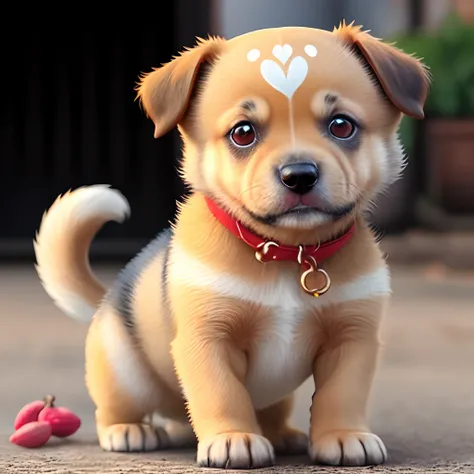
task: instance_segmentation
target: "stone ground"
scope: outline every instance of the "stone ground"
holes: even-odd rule
[[[308,466],[308,458],[278,459],[277,466],[265,471],[298,473],[323,472],[360,472],[435,473],[474,472],[474,272],[447,271],[441,264],[427,267],[393,267],[394,297],[384,328],[386,347],[376,380],[372,401],[372,426],[385,442],[390,454],[389,464],[381,467],[343,469]],[[145,455],[121,455],[102,453],[96,443],[93,422],[93,408],[83,384],[83,343],[87,328],[63,316],[53,305],[41,287],[32,266],[0,266],[0,474],[21,473],[192,473],[201,471],[194,466],[194,452],[161,452]],[[27,450],[8,444],[15,415],[21,406],[48,393],[54,393],[60,403],[68,406],[81,416],[83,425],[77,434],[67,441],[53,442],[38,450]],[[294,416],[294,423],[305,430],[308,426],[308,410],[313,387],[309,382],[300,389]],[[110,281],[116,268],[101,266],[97,272],[106,281]]]

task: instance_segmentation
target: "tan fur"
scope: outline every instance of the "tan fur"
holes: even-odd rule
[[[405,114],[420,119],[424,118],[423,105],[427,98],[429,82],[429,76],[423,64],[415,58],[407,55],[393,46],[384,43],[362,31],[361,27],[353,24],[347,25],[343,22],[334,32],[341,37],[350,45],[357,47],[368,63],[380,82],[385,92],[394,105]]]
[[[93,307],[97,307],[106,291],[92,273],[87,259],[82,259],[88,252],[93,238],[103,224],[102,219],[91,219],[75,229],[71,247],[62,237],[63,233],[70,231],[70,226],[74,226],[76,223],[63,218],[61,222],[62,226],[49,229],[40,228],[39,234],[43,237],[35,241],[35,250],[37,257],[37,268],[42,270],[38,273],[42,279],[61,280],[63,285],[72,291],[79,290],[79,294],[84,295],[85,300]],[[54,215],[56,209],[60,204],[62,200],[67,199],[70,192],[63,196],[59,196],[48,211],[50,217]],[[74,272],[58,272],[53,275],[43,276],[41,271],[67,269],[74,268]],[[65,263],[64,267],[59,268],[52,265],[55,260],[60,260]],[[42,245],[45,240],[48,245]],[[76,265],[79,261],[83,265]],[[48,232],[53,235],[44,235]]]
[[[125,433],[128,432],[130,446],[134,452],[143,450],[143,446],[148,446],[155,449],[160,447],[160,442],[155,433],[148,425],[143,424],[139,430],[136,426],[129,425],[143,419],[151,407],[140,406],[120,387],[115,378],[107,359],[98,329],[101,322],[97,317],[92,323],[89,330],[86,346],[86,384],[92,399],[97,407],[96,416],[97,430],[100,443],[103,448],[111,451],[118,450],[125,450]],[[117,328],[120,333],[123,328]]]
[[[305,434],[288,426],[287,420],[291,415],[293,407],[293,396],[290,396],[282,401],[256,412],[258,421],[262,429],[262,433],[272,444],[276,453],[293,454],[304,454],[307,450],[308,440]]]
[[[196,48],[190,49],[179,56],[179,62],[175,59],[164,68],[159,68],[150,73],[142,75],[138,89],[138,96],[149,116],[155,122],[155,137],[163,135],[177,124],[185,113],[188,106],[191,94],[201,62],[213,59],[217,54],[222,40],[216,37],[207,41],[201,40]]]
[[[131,308],[134,334],[128,333],[117,309],[106,299],[96,313],[87,340],[87,386],[97,408],[97,426],[100,445],[109,451],[146,450],[180,446],[193,440],[192,429],[198,441],[198,463],[203,466],[227,468],[263,467],[274,463],[274,452],[296,453],[306,449],[309,437],[289,426],[294,390],[309,377],[314,377],[316,390],[311,409],[309,452],[314,463],[350,465],[380,464],[387,458],[383,442],[368,429],[367,408],[379,352],[379,329],[389,292],[384,259],[364,217],[378,193],[399,177],[404,159],[396,134],[403,113],[421,118],[428,87],[428,76],[421,62],[375,39],[356,26],[343,24],[332,32],[303,28],[265,29],[227,41],[212,37],[140,79],[138,97],[155,126],[156,138],[177,125],[185,144],[181,175],[194,192],[179,207],[167,260],[166,285],[163,281],[164,253],[157,253],[134,281]],[[321,265],[331,278],[333,302],[325,294],[316,301],[298,286],[301,269],[295,262],[259,263],[251,248],[231,234],[211,214],[203,197],[211,195],[243,224],[266,238],[290,245],[315,245],[335,237],[355,222],[356,228],[352,241]],[[355,203],[352,210],[334,221],[321,212],[310,218],[278,219],[274,225],[256,217],[285,212],[290,194],[275,178],[275,169],[302,156],[322,169],[317,198],[333,209]],[[257,64],[247,61],[247,52],[257,47],[263,59],[271,57],[273,45],[291,44],[294,53],[302,56],[305,45],[314,44],[318,49],[317,57],[308,61],[308,76],[291,100],[294,137],[290,133],[288,99],[264,81]],[[40,275],[78,273],[93,230],[105,221],[97,211],[81,221],[83,232],[75,228],[59,236],[37,239],[54,243],[67,250],[61,261],[51,257],[40,262]],[[228,132],[241,120],[251,121],[262,133],[249,156],[237,156],[227,138]],[[344,113],[358,120],[360,141],[349,147],[327,137],[327,120]],[[89,278],[71,288],[89,302],[96,289]],[[175,423],[155,429],[143,420],[152,411]],[[69,209],[67,200],[56,214],[55,223]],[[46,277],[45,289],[60,285]],[[42,224],[47,227],[51,219],[47,213]],[[311,284],[320,283],[313,274]]]

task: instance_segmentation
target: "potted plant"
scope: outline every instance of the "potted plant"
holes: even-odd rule
[[[398,47],[421,58],[430,69],[432,77],[432,84],[425,108],[426,117],[422,125],[408,118],[404,119],[401,138],[411,157],[417,160],[424,183],[422,191],[431,203],[451,214],[465,214],[474,213],[474,26],[456,15],[450,15],[442,26],[435,32],[420,32],[399,38],[395,41]],[[411,136],[415,130],[415,141]]]
[[[471,0],[452,0],[455,10],[460,17],[464,20],[462,21],[474,23],[474,2]]]

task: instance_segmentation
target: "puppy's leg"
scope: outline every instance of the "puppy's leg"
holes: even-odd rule
[[[180,416],[175,419],[164,419],[160,416],[154,417],[150,417],[150,424],[159,430],[164,429],[170,442],[170,448],[175,449],[182,449],[195,448],[197,445],[197,440],[194,432],[187,418],[184,401],[180,400],[181,404],[186,416],[184,420]],[[168,410],[160,408],[160,412],[167,414]]]
[[[349,316],[346,327],[339,326],[340,336],[327,347],[315,361],[314,376],[316,389],[311,409],[310,454],[314,462],[323,464],[351,466],[376,465],[385,462],[387,454],[385,446],[380,439],[369,431],[366,411],[379,351],[378,324],[383,301],[363,303],[357,302],[350,314],[346,311],[345,317]]]
[[[289,421],[293,407],[293,394],[291,396],[267,408],[257,411],[257,417],[264,436],[271,442],[277,454],[302,454],[307,452],[308,446],[308,436],[304,433],[291,427]]]
[[[176,370],[181,382],[184,393],[187,399],[190,417],[199,442],[198,446],[197,461],[200,466],[227,468],[257,468],[272,465],[274,461],[274,451],[270,442],[262,435],[250,397],[243,383],[247,365],[245,354],[234,346],[227,338],[210,337],[211,330],[205,332],[189,324],[178,331],[178,335],[172,345],[172,349]]]
[[[100,446],[107,451],[149,451],[167,447],[169,443],[165,432],[143,422],[144,416],[155,408],[160,396],[160,386],[155,382],[155,378],[144,362],[138,348],[134,346],[120,319],[111,308],[102,308],[96,315],[89,330],[86,346],[86,382],[90,395],[96,406],[96,425]]]

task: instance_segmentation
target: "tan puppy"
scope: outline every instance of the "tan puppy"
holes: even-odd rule
[[[40,279],[56,304],[71,316],[92,321],[86,345],[87,385],[96,407],[97,432],[102,449],[113,451],[142,451],[182,446],[198,439],[198,464],[224,468],[262,467],[274,463],[274,452],[309,452],[313,462],[346,465],[382,464],[387,452],[381,440],[369,430],[366,411],[379,350],[379,326],[390,291],[389,272],[374,237],[362,216],[378,193],[399,177],[405,160],[396,134],[402,113],[421,119],[430,80],[420,62],[354,27],[343,24],[332,32],[296,27],[257,31],[229,40],[210,38],[142,78],[137,92],[159,138],[178,124],[184,143],[182,175],[194,192],[181,206],[174,227],[163,232],[126,267],[107,294],[91,272],[87,257],[90,241],[107,220],[122,221],[129,213],[128,203],[120,193],[105,186],[84,187],[58,198],[44,217],[35,245]],[[288,426],[294,391],[311,375],[317,388],[312,402],[310,438]],[[142,420],[155,411],[168,421],[158,429]]]

